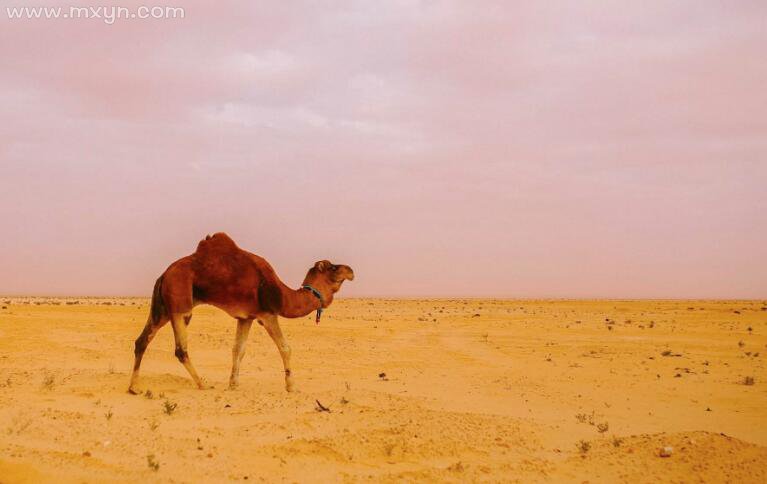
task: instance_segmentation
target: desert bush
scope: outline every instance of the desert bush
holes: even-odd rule
[[[576,420],[580,423],[587,423],[592,426],[596,425],[595,419],[595,415],[596,416],[594,411],[593,410],[590,414],[582,413],[576,414],[575,416]]]
[[[156,472],[157,471],[159,470],[160,466],[159,462],[156,459],[154,454],[148,454],[147,457],[147,463],[149,468]]]
[[[165,414],[170,415],[175,411],[177,407],[177,403],[171,402],[169,400],[165,400],[163,404],[163,410]]]
[[[50,390],[53,388],[55,381],[55,377],[52,375],[47,375],[44,379],[42,384],[42,388],[46,390]]]
[[[587,441],[583,440],[580,440],[576,445],[578,449],[582,454],[586,454],[590,449],[591,447],[591,443]]]

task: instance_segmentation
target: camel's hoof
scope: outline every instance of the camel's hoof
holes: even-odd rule
[[[228,390],[237,390],[239,386],[239,383],[230,383],[228,387]]]
[[[295,384],[294,384],[291,382],[287,383],[286,384],[286,388],[285,386],[287,392],[292,393],[297,391]]]
[[[203,390],[210,390],[216,388],[212,385],[208,384],[201,384],[203,385],[198,385],[198,389]]]
[[[127,393],[134,395],[138,395],[142,393],[142,392],[137,390],[132,387],[128,387],[130,388],[127,391]]]

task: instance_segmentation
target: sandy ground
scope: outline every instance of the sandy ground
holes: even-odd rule
[[[190,355],[199,372],[215,389],[197,391],[173,354],[172,330],[167,325],[149,347],[142,370],[141,388],[152,391],[138,397],[126,393],[134,343],[148,312],[147,299],[94,299],[0,298],[0,482],[209,481],[273,481],[306,482],[353,481],[626,482],[767,482],[767,301],[511,301],[489,300],[337,300],[317,327],[311,317],[280,321],[293,350],[293,367],[299,391],[290,395],[283,390],[282,365],[276,349],[262,328],[254,326],[243,363],[240,389],[227,391],[235,324],[227,315],[211,307],[197,307],[190,328]],[[672,447],[670,457],[660,457],[660,448]],[[331,411],[317,411],[317,399]]]

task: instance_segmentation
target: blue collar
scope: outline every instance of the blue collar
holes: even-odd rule
[[[316,317],[316,323],[319,324],[321,315],[323,311],[324,300],[321,293],[316,289],[310,285],[302,285],[302,289],[306,289],[310,290],[313,294],[315,296],[320,300],[320,306],[317,310]]]

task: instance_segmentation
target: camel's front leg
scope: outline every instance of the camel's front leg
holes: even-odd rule
[[[270,336],[276,345],[282,358],[284,366],[286,390],[290,392],[294,390],[294,386],[291,371],[290,359],[291,355],[291,349],[284,337],[278,322],[277,316],[270,314],[259,318],[259,319]]]
[[[135,355],[133,371],[128,392],[132,394],[140,394],[137,386],[139,371],[142,359],[148,345],[152,341],[159,329],[167,323],[168,317],[159,317],[156,321],[150,316],[142,332],[135,342]]]
[[[235,389],[239,384],[239,376],[240,364],[244,354],[244,350],[253,319],[238,319],[235,342],[232,350],[233,362],[232,370],[230,378],[229,389]]]
[[[171,316],[171,321],[174,332],[175,342],[175,354],[178,359],[186,369],[197,386],[201,389],[208,389],[212,387],[204,383],[195,370],[188,355],[187,338],[186,328],[191,318],[191,314],[175,314]]]

